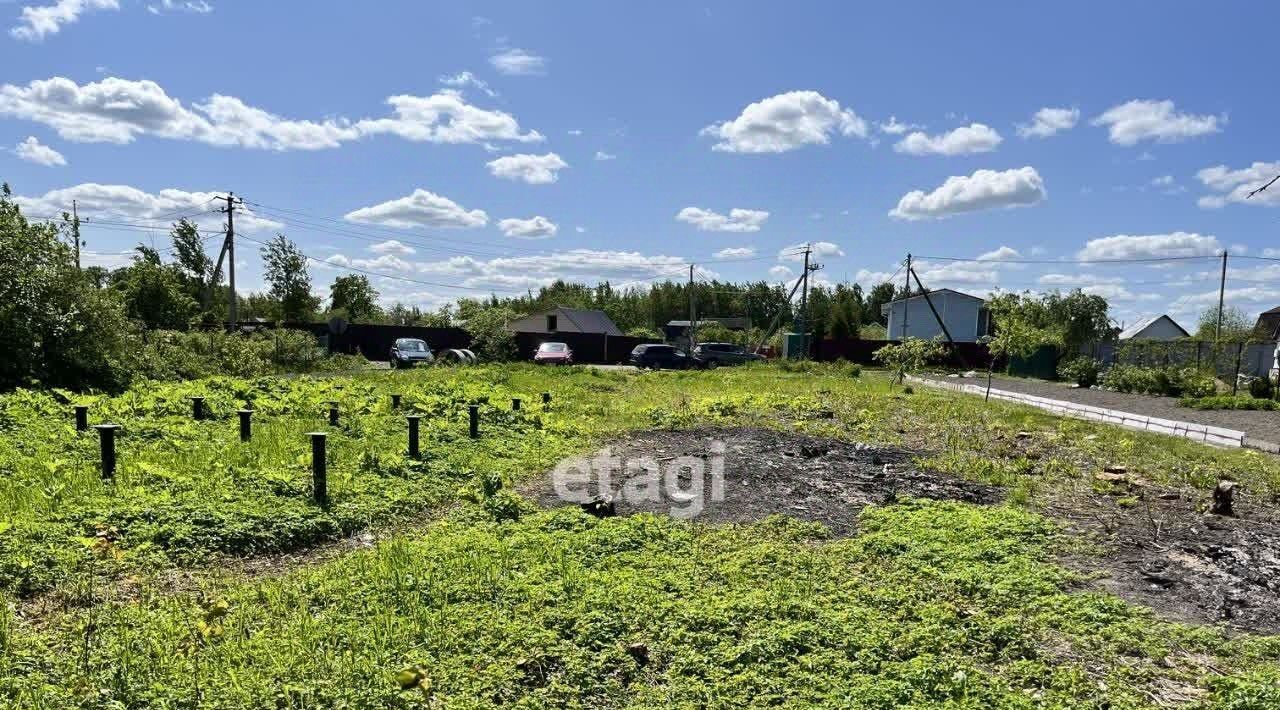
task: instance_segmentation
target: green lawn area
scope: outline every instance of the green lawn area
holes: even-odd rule
[[[113,398],[17,391],[0,397],[0,704],[20,708],[265,707],[743,707],[1145,708],[1171,705],[1231,709],[1280,707],[1280,639],[1171,623],[1088,586],[1056,561],[1059,553],[1082,549],[1038,507],[1047,495],[1089,488],[1102,465],[1123,465],[1162,485],[1206,491],[1227,473],[1262,497],[1280,492],[1280,460],[1251,451],[1227,450],[1056,417],[1032,409],[941,392],[892,390],[884,376],[831,365],[790,372],[766,366],[699,372],[624,373],[517,365],[366,373],[349,377],[232,379],[145,385]],[[598,520],[572,508],[539,512],[512,492],[515,485],[629,430],[700,426],[762,426],[919,450],[922,467],[1007,487],[1007,502],[993,507],[912,499],[865,509],[857,537],[836,540],[819,527],[777,516],[752,525],[709,526],[646,515]],[[379,534],[372,548],[259,576],[237,574],[233,559],[305,550],[371,527]],[[75,433],[69,405],[85,402],[93,420],[121,423],[120,468],[113,484],[98,477],[96,436]],[[329,507],[311,502],[308,431],[330,430]],[[405,415],[390,408],[393,391],[423,419],[423,460],[405,457]],[[239,442],[234,411],[247,402],[256,410],[253,442]],[[466,404],[482,402],[482,437],[467,437]],[[188,396],[207,396],[213,419],[192,422]],[[340,402],[342,422],[330,429],[323,417],[330,399]],[[1034,446],[1017,443],[1019,431],[1035,432]]]

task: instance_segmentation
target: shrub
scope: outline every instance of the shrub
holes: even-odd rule
[[[1256,378],[1250,382],[1249,390],[1251,396],[1257,399],[1263,399],[1267,400],[1271,399],[1274,393],[1274,386],[1272,380],[1268,377],[1265,376]]]
[[[900,344],[886,345],[873,353],[873,358],[882,363],[892,372],[894,383],[904,382],[905,376],[921,369],[926,365],[942,358],[946,351],[941,342],[908,337]]]
[[[1192,397],[1185,397],[1179,401],[1179,406],[1201,410],[1251,410],[1274,411],[1280,409],[1280,403],[1267,399],[1259,399],[1251,397],[1222,395],[1224,396]]]
[[[1058,366],[1058,375],[1062,379],[1074,382],[1082,388],[1093,387],[1098,381],[1100,369],[1100,361],[1087,357],[1078,357],[1064,362]]]
[[[1152,368],[1116,363],[1102,375],[1101,382],[1104,387],[1111,390],[1128,393],[1132,392],[1157,395],[1172,396],[1204,397],[1211,396],[1216,393],[1216,384],[1212,377],[1190,367],[1174,367]]]

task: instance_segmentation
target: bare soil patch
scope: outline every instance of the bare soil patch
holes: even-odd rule
[[[1147,486],[1126,473],[1126,479],[1108,483],[1115,491],[1071,496],[1055,495],[1045,507],[1045,513],[1066,523],[1070,530],[1100,542],[1103,556],[1072,557],[1067,564],[1088,573],[1103,573],[1094,584],[1127,600],[1151,608],[1162,616],[1195,623],[1220,623],[1242,631],[1280,634],[1280,515],[1273,504],[1237,489],[1235,499],[1236,518],[1210,514],[1211,492],[1185,491]]]
[[[920,470],[911,463],[914,452],[759,428],[703,428],[681,431],[650,431],[633,434],[608,446],[608,453],[623,463],[647,460],[659,463],[665,477],[682,456],[707,461],[703,476],[709,478],[715,442],[723,442],[723,497],[713,500],[711,482],[703,480],[700,510],[690,519],[712,523],[757,521],[773,514],[783,514],[802,520],[823,523],[838,537],[854,533],[859,512],[865,505],[891,502],[899,497],[917,497],[983,503],[997,503],[1003,496],[997,488]],[[618,515],[650,512],[689,517],[677,511],[691,510],[691,502],[672,495],[665,485],[655,498],[627,494],[644,472],[634,467],[611,475],[607,489],[594,479],[588,488],[589,497],[611,497]],[[522,492],[547,508],[575,503],[558,495],[554,487],[554,473],[527,486]],[[682,490],[697,490],[689,470],[674,473]]]

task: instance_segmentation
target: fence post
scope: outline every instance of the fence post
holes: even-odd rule
[[[469,435],[471,439],[477,439],[479,435],[479,405],[472,404],[468,406],[469,416]]]
[[[204,420],[204,407],[205,397],[201,396],[193,396],[189,398],[192,402],[192,418],[197,421]]]
[[[87,415],[88,407],[87,405],[77,405],[74,407],[75,417],[75,422],[76,430],[80,432],[86,431],[88,427],[88,419]]]
[[[400,410],[401,404],[402,394],[396,393],[391,394],[392,410]]]
[[[408,454],[410,458],[419,458],[420,454],[419,428],[422,415],[415,415],[407,415],[408,429]]]
[[[328,413],[328,422],[330,426],[338,426],[339,422],[339,415],[338,402],[331,400],[326,402],[329,406]]]
[[[100,441],[101,477],[105,480],[113,480],[116,470],[117,461],[115,443],[116,432],[122,427],[116,424],[101,424],[93,427],[99,432]]]
[[[544,410],[545,409],[549,409],[552,400],[552,396],[550,392],[542,392],[541,397]]]
[[[323,507],[328,505],[327,487],[326,432],[310,432],[306,435],[311,438],[312,452],[313,498],[317,504]]]
[[[1238,384],[1240,371],[1242,350],[1243,350],[1243,342],[1237,342],[1237,351],[1235,361],[1234,374],[1232,384],[1232,392],[1233,396],[1236,396],[1238,392]]]
[[[239,434],[241,442],[248,442],[251,438],[251,417],[254,410],[248,409],[238,409],[237,413],[239,417]]]
[[[512,411],[519,411],[521,408],[521,403],[522,403],[520,398],[512,398]]]

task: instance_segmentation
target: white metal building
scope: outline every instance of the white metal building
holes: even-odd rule
[[[927,292],[929,297],[951,336],[957,342],[974,342],[990,332],[990,318],[984,299],[950,289],[943,288]],[[945,338],[943,331],[923,295],[917,294],[905,299],[899,299],[882,306],[882,315],[888,316],[887,337],[893,340],[903,339],[903,318],[906,318],[906,336],[924,339]]]
[[[1189,337],[1189,333],[1167,315],[1162,314],[1157,316],[1147,316],[1139,319],[1122,330],[1118,336],[1119,341],[1140,340],[1172,340]]]

